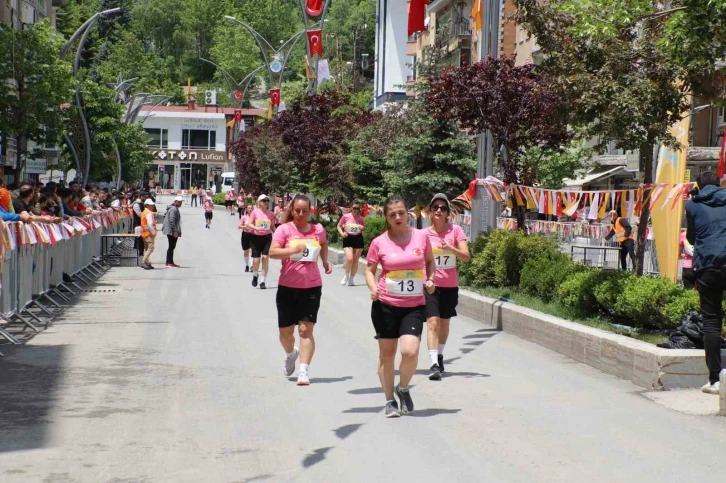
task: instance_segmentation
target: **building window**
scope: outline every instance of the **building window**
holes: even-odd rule
[[[192,130],[184,129],[182,132],[182,149],[203,150],[216,150],[216,131],[212,130]]]
[[[168,129],[161,129],[145,128],[146,133],[150,136],[147,142],[147,147],[159,149],[168,149]]]

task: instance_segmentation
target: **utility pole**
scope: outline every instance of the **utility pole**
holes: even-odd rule
[[[495,58],[499,56],[499,28],[501,0],[483,0],[483,13],[482,30],[479,34],[479,39],[480,60],[482,61],[491,56]],[[482,230],[490,231],[496,228],[497,212],[495,202],[489,198],[481,187],[477,187],[476,194],[472,204],[471,238],[475,238]],[[494,174],[493,166],[494,154],[493,138],[491,132],[487,131],[477,136],[477,178],[481,179]]]
[[[365,41],[365,35],[367,28],[367,24],[364,23],[363,25],[356,25],[352,26],[353,34],[353,61],[352,66],[353,70],[352,74],[353,80],[353,93],[357,92],[357,88],[358,68],[359,65],[357,52],[358,36],[359,32],[363,34],[363,38]]]

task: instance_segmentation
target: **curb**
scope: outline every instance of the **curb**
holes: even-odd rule
[[[612,374],[649,390],[664,390],[686,388],[700,388],[708,378],[703,350],[665,349],[637,340],[555,317],[505,301],[485,297],[461,288],[459,295],[458,313],[554,351],[607,373]],[[341,250],[330,248],[330,263],[338,265],[344,261],[344,254]],[[365,260],[358,263],[365,269]],[[726,349],[721,354],[726,359]]]

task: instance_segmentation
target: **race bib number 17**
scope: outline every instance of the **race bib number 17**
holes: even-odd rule
[[[402,270],[400,271],[392,271],[387,274],[386,279],[386,289],[389,294],[397,296],[419,296],[423,295],[424,277],[423,270]]]
[[[433,247],[433,255],[438,269],[452,269],[456,268],[456,258],[454,254],[450,252],[444,250],[438,247]]]

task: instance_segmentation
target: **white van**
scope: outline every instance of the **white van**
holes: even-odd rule
[[[235,172],[226,172],[221,174],[221,186],[222,184],[221,192],[224,193],[234,190],[234,186],[235,182],[236,174]]]

